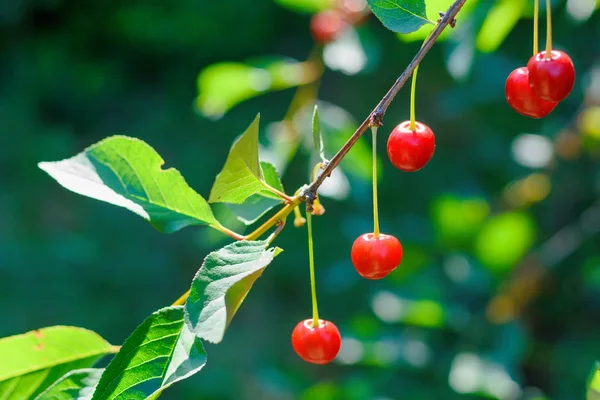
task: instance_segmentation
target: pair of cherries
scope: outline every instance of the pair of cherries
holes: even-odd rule
[[[392,164],[399,169],[406,172],[414,172],[423,168],[433,156],[435,149],[435,137],[431,128],[424,124],[415,121],[413,130],[410,121],[405,121],[395,127],[388,138],[387,149],[388,156]],[[366,233],[357,238],[352,246],[351,255],[352,262],[356,270],[362,277],[373,280],[382,279],[394,270],[400,263],[402,259],[402,248],[398,239],[391,235],[384,234]]]
[[[364,278],[374,280],[383,278],[400,265],[402,258],[402,247],[398,239],[391,235],[380,233],[367,233],[359,237],[352,246],[351,255],[352,262],[357,272]],[[435,138],[431,128],[416,121],[412,130],[410,121],[406,121],[395,127],[388,139],[387,150],[391,163],[399,169],[406,172],[414,172],[424,167],[433,155],[435,148]],[[317,324],[313,319],[307,319],[298,323],[292,333],[292,345],[296,353],[307,362],[315,364],[326,364],[332,361],[337,355],[341,346],[341,336],[335,324],[329,321],[319,319]]]
[[[519,113],[532,118],[543,118],[552,112],[559,102],[566,98],[573,88],[575,79],[575,69],[571,59],[565,52],[553,50],[549,52],[543,51],[533,56],[525,67],[518,68],[511,73],[507,79],[505,87],[506,98],[509,105]]]

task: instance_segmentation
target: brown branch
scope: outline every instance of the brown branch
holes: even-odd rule
[[[312,201],[316,198],[317,192],[324,181],[340,163],[349,151],[370,126],[381,126],[386,111],[396,95],[405,84],[416,68],[433,46],[441,34],[448,25],[454,25],[456,21],[455,18],[467,0],[455,0],[448,10],[440,19],[437,25],[411,62],[395,82],[390,89],[377,105],[338,152],[333,156],[321,174],[309,185],[305,186],[300,195],[302,200],[306,200],[310,210]]]

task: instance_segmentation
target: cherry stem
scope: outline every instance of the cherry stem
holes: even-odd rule
[[[374,229],[373,234],[374,238],[379,237],[380,231],[379,225],[378,208],[378,200],[377,177],[377,133],[378,127],[372,125],[371,129],[372,135],[372,167],[373,203]]]
[[[414,70],[412,76],[411,86],[410,103],[410,123],[409,127],[411,131],[416,131],[416,107],[415,103],[416,91],[416,84],[419,66],[417,65]]]
[[[545,56],[547,60],[552,58],[552,27],[551,4],[551,0],[546,0],[547,24],[547,29],[546,48],[546,52]]]
[[[313,320],[312,324],[313,328],[317,327],[319,324],[319,318],[317,301],[315,272],[314,261],[313,239],[312,232],[312,216],[308,211],[306,216],[307,222],[308,242],[309,258],[310,279],[311,289],[312,307],[313,315]]]
[[[533,44],[533,52],[534,56],[538,54],[539,50],[539,0],[535,0],[534,3],[534,11]]]

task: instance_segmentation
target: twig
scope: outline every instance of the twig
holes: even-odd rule
[[[324,181],[340,163],[345,156],[358,140],[367,130],[371,125],[381,126],[386,111],[396,95],[405,84],[416,68],[433,46],[445,28],[449,25],[454,25],[456,21],[455,18],[467,0],[455,0],[448,10],[439,21],[437,25],[411,62],[395,82],[391,88],[343,146],[330,160],[328,164],[320,175],[309,185],[304,188],[301,193],[301,199],[306,201],[310,204],[316,197],[317,191]]]

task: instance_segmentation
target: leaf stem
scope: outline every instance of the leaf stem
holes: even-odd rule
[[[317,301],[316,288],[316,281],[315,276],[313,240],[312,231],[312,215],[307,211],[307,225],[308,239],[309,261],[310,276],[311,292],[312,303],[313,321],[313,328],[319,326],[319,318]]]
[[[418,64],[414,70],[412,76],[411,86],[410,103],[410,123],[409,128],[412,132],[416,130],[416,110],[415,112],[416,107],[415,103],[416,91],[416,84],[419,66]]]
[[[185,305],[187,299],[188,298],[191,291],[192,290],[188,290],[175,301],[172,305],[173,306]]]
[[[552,58],[552,21],[551,0],[546,0],[546,5],[547,11],[546,9],[547,17],[547,27],[546,48],[546,52],[545,56],[547,60]]]
[[[236,240],[243,240],[244,236],[237,233],[227,228],[220,224],[216,225],[209,225],[214,228],[218,230],[228,236]]]
[[[256,240],[272,227],[278,223],[278,221],[284,221],[287,217],[300,203],[300,199],[297,195],[293,198],[291,198],[291,202],[287,204],[276,213],[263,224],[254,231],[244,237],[243,240]]]
[[[534,17],[533,38],[533,52],[534,56],[538,54],[539,50],[539,0],[535,0],[534,3]]]
[[[293,202],[293,198],[282,192],[274,188],[265,182],[263,181],[262,183],[265,188],[269,191],[283,199],[286,203],[289,203]]]
[[[379,225],[378,208],[378,199],[377,176],[377,134],[378,126],[371,126],[372,138],[372,176],[373,194],[372,192],[373,200],[373,206],[374,228],[373,236],[375,238],[379,237],[380,231]]]

